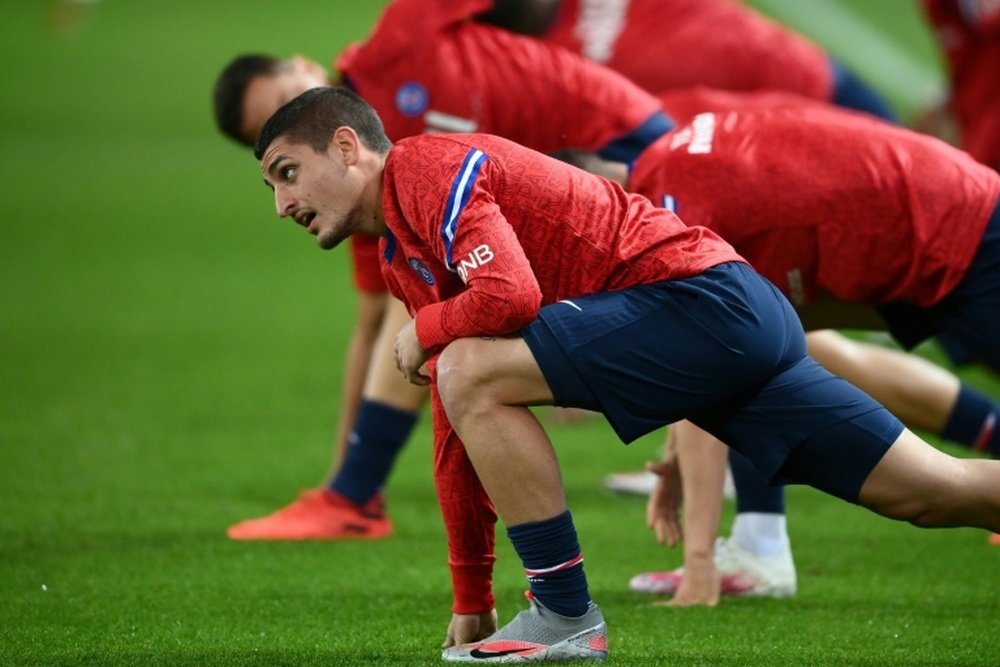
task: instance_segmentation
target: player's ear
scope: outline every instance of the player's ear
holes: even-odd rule
[[[356,163],[360,157],[361,147],[360,139],[352,127],[342,126],[335,130],[331,139],[331,143],[330,148],[340,154],[345,164],[352,165]]]

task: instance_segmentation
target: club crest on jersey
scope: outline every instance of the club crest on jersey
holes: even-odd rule
[[[427,109],[429,98],[426,88],[419,82],[412,81],[403,84],[397,91],[395,97],[395,102],[398,109],[404,116],[411,117],[415,117],[420,115]]]
[[[418,259],[414,258],[409,258],[408,261],[409,266],[420,276],[420,278],[430,285],[434,285],[435,281],[434,277],[429,268],[422,262]]]

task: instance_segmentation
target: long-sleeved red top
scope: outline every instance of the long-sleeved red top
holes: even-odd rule
[[[736,252],[709,229],[685,226],[677,217],[640,196],[627,194],[618,186],[501,138],[483,134],[417,136],[397,143],[388,156],[383,177],[382,206],[389,234],[381,243],[384,276],[392,294],[406,303],[415,318],[418,337],[423,347],[435,355],[454,339],[473,336],[513,334],[535,319],[542,305],[577,296],[652,282],[693,276],[724,261],[741,261]],[[434,391],[435,477],[449,540],[449,558],[455,586],[455,613],[476,613],[492,607],[493,512]]]

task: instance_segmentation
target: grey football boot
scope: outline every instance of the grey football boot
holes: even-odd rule
[[[572,662],[581,661],[604,661],[607,655],[607,630],[602,613],[596,605],[591,603],[586,613],[580,617],[566,617],[553,612],[529,595],[530,608],[522,611],[507,624],[489,637],[481,641],[448,648],[443,651],[442,658],[450,662],[481,663]]]

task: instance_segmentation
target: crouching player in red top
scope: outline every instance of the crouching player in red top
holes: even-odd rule
[[[556,404],[600,410],[625,442],[685,416],[753,459],[773,480],[804,482],[885,515],[924,526],[972,525],[1000,529],[1000,461],[954,459],[927,445],[866,394],[827,372],[806,355],[802,326],[788,301],[711,230],[685,226],[676,216],[611,183],[499,138],[480,134],[421,136],[390,144],[373,109],[347,90],[320,87],[283,106],[264,127],[254,147],[266,182],[273,188],[278,214],[303,226],[328,250],[353,234],[380,235],[384,275],[392,292],[403,300],[416,318],[396,335],[397,364],[410,382],[432,386],[435,428],[435,474],[447,528],[456,598],[448,637],[483,637],[445,650],[446,661],[504,662],[549,659],[603,659],[607,651],[605,622],[588,593],[581,553],[550,440],[527,406]],[[490,580],[494,505],[523,564],[531,587],[531,606],[497,632]],[[430,360],[429,376],[419,371]]]

